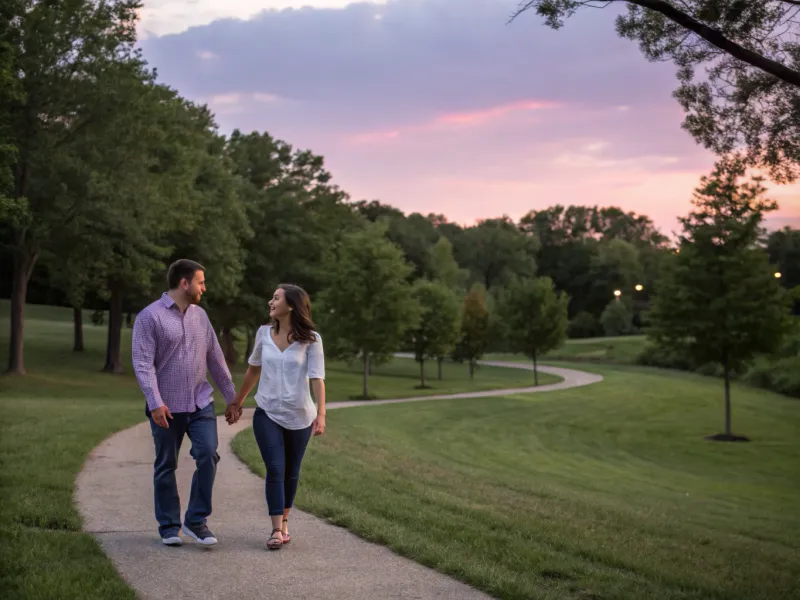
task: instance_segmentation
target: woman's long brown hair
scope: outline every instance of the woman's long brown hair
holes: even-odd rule
[[[315,325],[312,320],[311,313],[310,297],[305,290],[298,286],[291,284],[281,284],[277,287],[283,290],[286,303],[291,308],[290,315],[291,330],[288,335],[289,342],[313,343],[317,340],[314,333]],[[278,321],[273,319],[272,325],[276,333],[279,333],[280,325]]]

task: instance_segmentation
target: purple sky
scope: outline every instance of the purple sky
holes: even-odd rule
[[[635,44],[616,37],[612,10],[592,10],[571,19],[561,31],[550,31],[532,12],[507,25],[517,0],[391,0],[385,3],[347,4],[340,0],[161,0],[145,1],[140,28],[145,56],[162,79],[188,97],[211,105],[223,132],[260,130],[323,155],[337,183],[355,199],[378,199],[407,211],[436,212],[464,224],[505,214],[517,219],[529,211],[557,204],[612,204],[651,216],[666,234],[678,227],[674,218],[689,211],[692,191],[714,159],[679,128],[683,116],[671,93],[675,86],[673,66],[647,63]],[[781,211],[770,219],[770,226],[800,225],[800,186],[772,187],[769,194],[781,203]]]

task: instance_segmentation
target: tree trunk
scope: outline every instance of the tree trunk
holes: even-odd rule
[[[369,361],[369,355],[367,351],[362,351],[363,355],[363,389],[362,391],[363,395],[363,399],[367,399],[368,395],[368,378],[370,366]]]
[[[442,367],[443,359],[442,357],[438,357],[437,359],[438,377],[439,382],[443,379],[442,374]]]
[[[731,414],[730,391],[730,370],[726,360],[724,367],[724,378],[725,400],[725,433],[727,436],[731,436]]]
[[[534,350],[532,354],[533,363],[534,379],[534,385],[538,387],[539,386],[538,377],[537,358],[537,354],[535,350]]]
[[[246,327],[246,350],[245,355],[246,359],[249,358],[252,353],[253,349],[253,335],[250,327]]]
[[[24,360],[24,312],[26,301],[28,283],[38,256],[19,248],[24,242],[22,235],[18,235],[18,247],[14,249],[11,299],[9,359],[6,374],[25,375]]]
[[[425,388],[426,384],[425,380],[424,365],[424,359],[420,360],[419,359],[420,373],[420,384],[421,388]]]
[[[235,342],[232,331],[229,327],[223,327],[221,338],[221,345],[224,357],[229,367],[236,365],[237,357],[235,346]]]
[[[74,337],[73,351],[78,352],[84,352],[83,320],[83,313],[81,307],[73,307]]]
[[[121,374],[123,371],[121,363],[121,333],[123,321],[123,299],[122,286],[117,282],[113,282],[110,286],[111,296],[109,306],[109,317],[106,362],[102,372],[117,374]]]

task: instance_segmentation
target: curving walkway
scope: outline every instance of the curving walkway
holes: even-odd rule
[[[208,523],[220,542],[210,549],[186,540],[183,547],[171,548],[161,544],[153,514],[152,481],[153,444],[147,421],[110,437],[91,452],[76,482],[76,500],[87,532],[93,533],[126,582],[144,599],[259,599],[283,594],[294,599],[314,600],[447,599],[457,600],[488,599],[487,595],[453,579],[396,554],[385,547],[364,541],[350,532],[296,509],[291,514],[292,543],[278,552],[267,552],[264,545],[271,528],[266,515],[263,480],[252,473],[231,451],[230,442],[237,433],[250,426],[253,409],[247,409],[237,425],[229,426],[219,417],[219,453],[221,457],[214,490],[214,512]],[[564,381],[547,386],[387,400],[328,403],[329,409],[403,402],[496,396],[556,390],[582,386],[601,381],[603,377],[569,369],[544,366],[540,370],[562,377]],[[187,450],[182,453],[177,473],[179,489],[185,504],[194,466]],[[531,370],[529,365],[486,361],[481,364]]]

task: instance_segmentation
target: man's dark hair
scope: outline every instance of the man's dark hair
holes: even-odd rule
[[[179,259],[170,265],[167,276],[169,289],[173,290],[179,287],[181,280],[185,278],[188,282],[192,281],[196,272],[199,271],[205,272],[205,268],[200,264],[194,261],[187,259]]]

